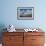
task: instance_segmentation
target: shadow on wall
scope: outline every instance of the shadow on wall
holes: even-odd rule
[[[3,36],[2,32],[4,32],[7,31],[2,29],[6,28],[4,24],[0,24],[0,43],[2,43],[2,36]]]

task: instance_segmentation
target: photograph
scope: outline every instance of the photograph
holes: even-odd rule
[[[27,19],[25,20],[30,19],[34,19],[34,8],[32,7],[18,7],[17,10],[17,19],[19,20],[24,19],[22,20]]]

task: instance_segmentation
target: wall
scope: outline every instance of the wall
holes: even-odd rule
[[[46,7],[45,4],[46,4],[46,1],[45,0],[40,0],[40,1],[39,0],[3,0],[1,1],[1,15],[0,15],[0,24],[4,24],[6,26],[10,24],[13,24],[16,28],[29,28],[30,27],[31,28],[31,27],[39,27],[40,24],[40,27],[43,27],[44,30],[46,28],[46,21],[45,20],[46,20]],[[17,20],[17,7],[34,7],[34,20]],[[41,1],[43,1],[41,2]]]
[[[34,27],[32,28],[37,27],[42,28],[46,33],[46,0],[0,0],[0,25],[1,29],[3,26],[3,28],[9,26],[7,25],[12,24],[17,28],[28,28],[31,27],[29,28]],[[17,20],[17,7],[34,7],[34,20]]]

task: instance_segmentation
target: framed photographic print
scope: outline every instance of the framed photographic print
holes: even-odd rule
[[[17,19],[20,20],[33,20],[34,18],[34,7],[18,7],[17,10]]]

